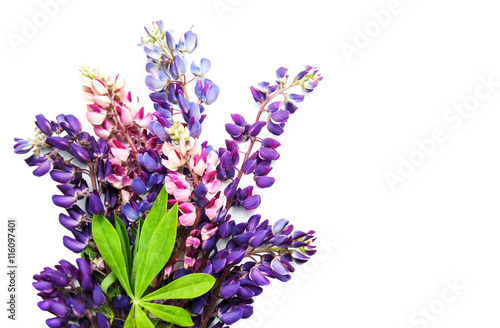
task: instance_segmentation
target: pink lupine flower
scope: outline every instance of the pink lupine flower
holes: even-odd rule
[[[112,129],[113,131],[113,126],[111,122],[107,120],[106,120],[100,125],[94,125],[94,131],[98,137],[99,137],[104,140],[107,140],[111,134]]]
[[[112,166],[113,174],[106,176],[106,180],[116,188],[118,189],[122,189],[126,187],[131,186],[133,179],[129,177],[125,168],[120,164],[112,164]]]
[[[173,149],[167,154],[168,158],[169,159],[163,160],[162,159],[162,164],[170,170],[175,171],[176,171],[186,163],[185,158],[183,158],[177,149]]]
[[[212,224],[207,224],[203,227],[201,231],[202,241],[205,241],[209,239],[217,232],[218,228],[219,227],[215,224],[211,223]]]
[[[171,265],[166,267],[165,266],[164,273],[164,277],[165,279],[169,277],[172,274],[173,270],[173,266]]]
[[[130,200],[131,199],[131,195],[130,192],[125,189],[121,189],[120,193],[121,195],[121,203],[119,204],[123,205],[127,204]]]
[[[179,216],[178,220],[181,226],[191,226],[193,225],[195,220],[196,220],[196,207],[191,203],[184,203],[179,205],[179,211],[181,215]]]
[[[137,112],[134,117],[133,120],[136,124],[142,128],[147,129],[151,120],[153,119],[153,117],[151,113],[146,113],[148,114],[144,115],[144,107],[141,107]]]
[[[186,246],[189,247],[198,248],[201,243],[200,239],[196,237],[190,236],[186,239]]]
[[[186,202],[190,199],[192,191],[191,186],[187,180],[186,181],[186,176],[180,173],[176,172],[172,172],[165,177],[165,186],[168,193],[174,196],[175,199],[179,202]]]
[[[218,154],[214,151],[213,150],[208,154],[206,162],[212,164],[214,168],[217,164],[219,160]]]
[[[98,95],[108,95],[108,90],[106,84],[102,81],[98,79],[93,79],[91,83],[91,88],[94,93]]]
[[[108,176],[107,175],[106,179],[112,186],[118,189],[122,189],[127,186],[131,186],[133,180],[131,179],[127,176],[123,176],[115,174],[113,174]]]
[[[205,212],[206,216],[212,221],[215,219],[219,211],[222,207],[225,204],[226,200],[225,196],[220,197],[220,199],[217,195],[216,197],[212,198],[207,206],[206,205]]]
[[[214,194],[218,192],[221,186],[221,181],[217,179],[216,178],[216,169],[214,165],[211,164],[213,163],[208,163],[206,171],[202,179],[203,183],[207,186],[208,191],[210,194]]]
[[[94,97],[93,95],[93,100],[97,105],[102,107],[105,108],[110,106],[111,105],[111,101],[108,96],[99,95],[95,95]]]
[[[130,149],[117,140],[112,140],[113,144],[117,147],[110,147],[110,150],[113,156],[123,162],[127,162],[130,155]]]
[[[185,258],[184,256],[184,267],[185,269],[189,269],[190,267],[194,266],[195,262],[196,264],[196,259],[186,256]]]
[[[174,198],[179,202],[187,202],[189,199],[191,195],[191,190],[185,189],[179,189],[174,192]]]
[[[172,171],[176,171],[187,162],[184,156],[183,157],[177,148],[176,148],[171,144],[167,142],[165,142],[162,147],[163,153],[163,154],[167,155],[168,159],[164,159],[162,160],[162,164],[170,170]]]
[[[126,126],[129,126],[131,123],[132,125],[133,119],[132,114],[130,109],[126,107],[118,106],[116,108],[119,115],[120,115],[120,119],[122,123]]]
[[[203,160],[203,155],[194,154],[190,159],[190,165],[195,173],[200,176],[203,176],[204,171],[205,173],[206,165],[204,158]],[[204,150],[203,150],[202,153],[206,151]]]
[[[86,113],[86,117],[89,122],[93,125],[100,125],[103,123],[107,116],[107,112],[105,110],[98,106],[93,104],[89,104],[87,108],[88,110]]]
[[[117,75],[115,78],[115,81],[113,91],[116,92],[124,88],[125,86],[125,81],[123,77],[121,75]]]
[[[189,183],[186,179],[186,175],[176,172],[169,172],[169,173],[165,178],[165,187],[167,191],[169,194],[173,194],[176,190],[181,189],[185,189],[190,188],[190,184]]]

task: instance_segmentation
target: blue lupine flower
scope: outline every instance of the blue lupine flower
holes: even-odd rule
[[[199,79],[195,87],[195,93],[198,98],[203,102],[207,104],[210,104],[217,100],[219,93],[219,87],[209,79],[204,79],[203,81]]]
[[[188,31],[182,35],[177,46],[177,49],[181,52],[190,52],[194,51],[197,46],[198,41],[197,38],[196,34],[190,31]]]
[[[199,66],[193,61],[190,68],[191,69],[191,73],[196,76],[202,77],[206,74],[207,74],[211,67],[211,61],[205,58],[203,58],[200,60],[200,64]]]
[[[169,77],[166,72],[165,72],[161,70],[151,70],[150,73],[146,78],[145,82],[149,89],[156,91],[158,91],[163,90],[166,84]]]

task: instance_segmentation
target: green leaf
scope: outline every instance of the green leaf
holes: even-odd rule
[[[109,221],[103,216],[94,214],[92,224],[92,233],[97,246],[104,260],[115,274],[118,279],[125,290],[132,299],[133,295],[130,287],[128,274],[121,248],[120,240],[118,234]]]
[[[189,327],[194,325],[190,314],[185,309],[175,306],[156,304],[144,302],[139,302],[139,304],[156,316],[164,321],[185,327]]]
[[[150,319],[147,316],[140,307],[136,306],[135,313],[135,320],[137,328],[154,328],[154,326]]]
[[[177,222],[177,217],[178,209],[176,203],[166,215],[164,216],[157,226],[152,236],[147,248],[142,249],[142,243],[139,248],[139,259],[142,255],[144,258],[144,265],[138,269],[138,277],[136,281],[136,288],[135,290],[137,298],[141,297],[151,282],[162,269],[165,265],[170,257],[176,240]],[[141,235],[141,241],[143,240]],[[147,224],[147,219],[145,225]]]
[[[116,288],[112,287],[110,287],[107,292],[107,296],[112,298],[113,297],[120,295],[122,295],[123,292]]]
[[[211,275],[199,273],[194,273],[182,277],[159,289],[143,297],[141,301],[163,300],[170,299],[188,299],[195,298],[204,294],[211,289],[215,282],[215,278]]]
[[[126,320],[123,328],[136,328],[135,324],[134,315],[136,307],[136,304],[133,304],[129,314]]]
[[[138,265],[137,256],[139,245],[140,238],[140,234],[142,229],[143,222],[143,218],[139,219],[138,227],[136,232],[134,245],[133,248],[133,256],[132,254],[133,262],[131,278],[131,285],[134,289],[135,287],[135,279]]]
[[[135,284],[135,297],[140,298],[151,282],[168,261],[174,246],[176,237],[178,208],[176,203],[166,214],[168,195],[163,187],[151,210],[146,218],[141,232],[138,251],[135,265],[137,265]]]
[[[108,295],[108,289],[110,285],[114,283],[117,279],[117,278],[114,272],[111,272],[101,283],[101,288],[104,294]]]
[[[93,251],[91,247],[86,247],[83,252],[83,254],[87,254],[88,255],[90,259],[94,259],[97,255],[98,254],[94,251]],[[85,258],[84,256],[83,258]]]
[[[168,195],[164,186],[163,187],[153,205],[141,227],[141,231],[136,234],[140,237],[136,241],[136,249],[133,251],[138,253],[134,255],[134,260],[132,274],[132,282],[134,287],[134,291],[137,295],[138,285],[138,278],[137,280],[138,273],[143,271],[145,261],[145,257],[144,255],[151,239],[151,237],[156,228],[163,217],[167,212],[167,207]]]
[[[120,217],[115,214],[115,226],[119,236],[123,255],[125,259],[127,270],[130,274],[131,264],[131,253],[130,242],[127,230],[123,222]]]

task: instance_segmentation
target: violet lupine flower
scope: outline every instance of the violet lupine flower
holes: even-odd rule
[[[226,140],[226,146],[224,149],[223,147],[219,148],[219,152],[220,160],[219,164],[217,166],[217,176],[219,180],[225,180],[232,179],[234,176],[236,171],[235,167],[239,162],[239,147],[236,142],[230,140]]]
[[[34,144],[28,140],[27,140],[20,138],[15,138],[14,141],[16,142],[14,146],[14,152],[18,154],[24,154],[30,151],[34,146]]]
[[[106,298],[97,282],[92,276],[92,268],[86,260],[81,258],[77,260],[78,268],[65,260],[61,260],[57,266],[53,269],[47,267],[39,274],[33,276],[35,281],[32,285],[39,291],[38,295],[43,299],[37,304],[41,310],[50,312],[56,316],[47,320],[47,325],[52,328],[67,327],[90,327],[89,315],[98,322],[98,327],[109,327],[109,319],[95,311],[104,306],[106,302]]]
[[[80,164],[74,163],[76,161],[83,163],[95,163],[98,172],[103,170],[98,166],[110,151],[102,142],[96,142],[94,138],[82,130],[80,121],[74,115],[58,115],[55,121],[50,122],[42,115],[37,115],[36,120],[37,130],[33,153],[25,162],[30,166],[37,166],[33,173],[40,177],[50,172],[50,177],[59,184],[58,188],[62,194],[53,195],[52,199],[55,205],[68,209],[69,216],[62,214],[60,221],[63,226],[73,232],[74,238],[67,236],[63,238],[63,244],[74,252],[80,252],[87,246],[90,236],[84,213],[75,203],[79,200],[85,198],[89,213],[104,213],[104,206],[94,190],[92,193],[86,181],[82,177],[83,172]],[[103,187],[102,192],[109,194]]]
[[[218,326],[231,325],[240,320],[248,318],[253,314],[252,299],[262,293],[264,286],[270,284],[270,279],[275,279],[286,282],[291,278],[290,273],[295,270],[293,264],[304,264],[315,252],[315,246],[310,245],[315,239],[313,230],[307,233],[299,231],[293,231],[293,227],[284,219],[278,220],[272,227],[267,220],[260,222],[260,215],[253,215],[247,222],[237,223],[232,219],[221,224],[215,235],[215,242],[220,244],[222,240],[226,240],[226,247],[213,253],[203,271],[221,280],[222,272],[229,270],[225,275],[225,280],[220,282],[220,290],[218,295],[211,295],[221,300],[216,307],[216,315],[219,321]],[[196,313],[198,304],[195,300],[191,306],[192,313]],[[210,300],[204,300],[205,303]]]

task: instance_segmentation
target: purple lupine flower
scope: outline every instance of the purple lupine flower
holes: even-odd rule
[[[68,320],[63,318],[51,318],[46,320],[46,324],[51,328],[64,328],[68,324]]]
[[[255,87],[251,86],[251,88],[250,89],[253,97],[256,102],[261,103],[265,101],[267,97],[266,94],[261,91],[256,89]]]
[[[266,122],[264,121],[258,121],[253,124],[252,124],[248,130],[248,135],[252,137],[254,137],[258,136],[262,129],[266,124]]]
[[[227,325],[231,325],[233,324],[242,318],[243,312],[241,308],[236,308],[231,310],[224,313],[219,314],[220,319],[223,323]]]
[[[15,138],[14,141],[16,142],[14,146],[14,152],[18,154],[24,154],[30,151],[34,146],[34,144],[28,140],[27,140],[20,138]]]
[[[48,156],[44,156],[33,160],[28,163],[29,166],[37,166],[37,168],[33,171],[33,175],[40,177],[48,173],[52,168],[52,161]]]
[[[305,96],[303,95],[294,94],[290,94],[289,97],[292,101],[297,102],[302,102],[304,100]]]
[[[261,203],[261,199],[259,195],[255,195],[251,196],[242,201],[241,205],[248,211],[256,209],[260,204]]]
[[[91,155],[90,155],[89,151],[81,146],[74,143],[71,143],[70,148],[70,152],[79,162],[86,163],[91,159]]]
[[[36,121],[35,123],[42,133],[43,133],[48,136],[52,135],[52,127],[49,121],[41,114],[40,114],[36,116]]]
[[[104,212],[104,207],[102,202],[97,192],[93,191],[89,197],[87,198],[86,205],[87,210],[91,215],[96,214],[103,214]]]
[[[39,274],[33,276],[34,280],[33,286],[40,291],[39,295],[43,300],[37,304],[41,310],[50,312],[57,317],[46,320],[49,327],[67,327],[68,322],[70,321],[83,327],[88,327],[86,315],[89,308],[97,309],[103,306],[105,298],[96,281],[91,276],[91,268],[87,261],[83,259],[78,259],[78,269],[72,264],[62,259],[57,266],[53,269],[47,267]],[[96,317],[99,327],[106,327],[105,323],[108,320],[104,317],[100,319]],[[76,287],[80,285],[82,289]],[[89,291],[89,286],[92,286]]]
[[[46,143],[53,147],[57,148],[63,151],[67,151],[69,149],[70,145],[69,141],[66,139],[61,137],[55,136],[51,136],[53,137],[47,137],[46,139]]]

